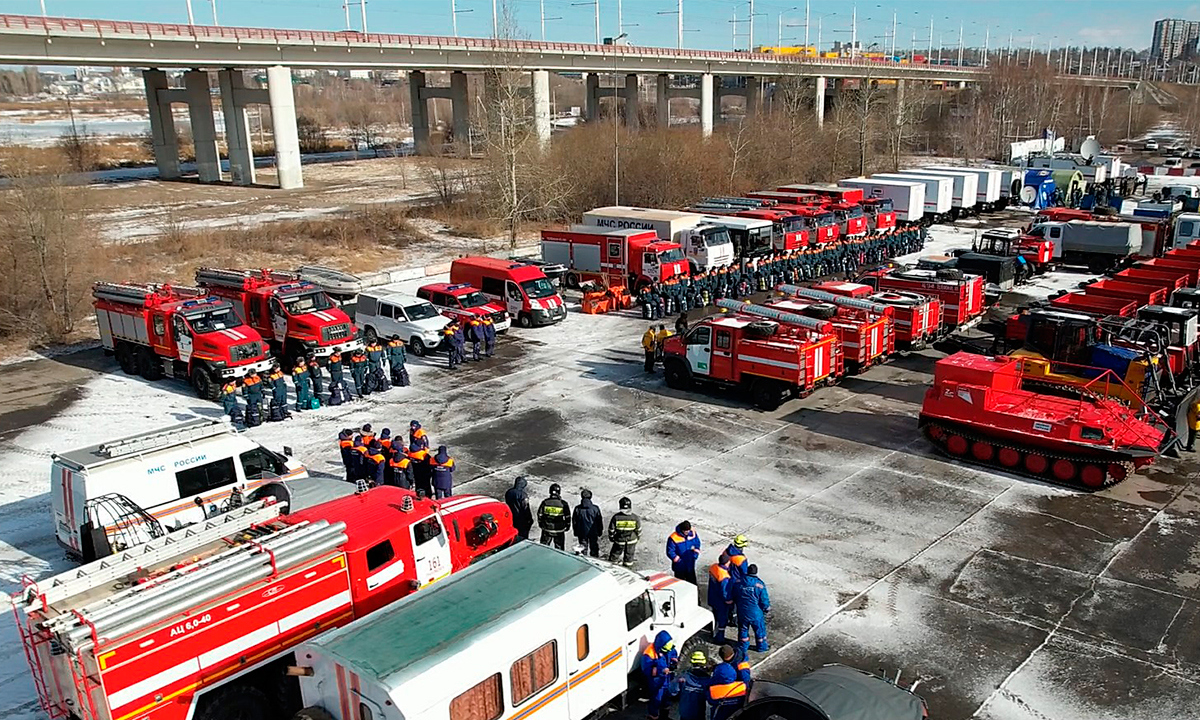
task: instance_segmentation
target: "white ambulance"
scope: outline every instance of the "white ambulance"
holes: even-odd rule
[[[711,612],[697,603],[697,586],[664,574],[645,576],[606,562],[564,553],[538,543],[520,543],[368,616],[302,644],[295,652],[296,665],[287,672],[299,676],[304,706],[297,718],[331,717],[337,720],[523,720],[536,712],[538,720],[583,720],[621,698],[629,686],[629,675],[639,665],[641,654],[660,631],[667,631],[682,659],[702,648],[714,621]]]
[[[87,562],[117,552],[219,513],[249,499],[269,496],[287,502],[286,480],[308,476],[306,468],[236,432],[227,421],[198,418],[174,426],[52,455],[50,490],[57,539],[70,555]]]

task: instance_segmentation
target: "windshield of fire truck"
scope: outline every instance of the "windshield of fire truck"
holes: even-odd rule
[[[783,232],[791,233],[801,231],[805,229],[804,217],[794,215],[793,216],[789,216],[783,220]]]
[[[472,308],[482,306],[490,301],[478,291],[472,291],[465,294],[456,296],[462,308]]]
[[[893,211],[894,208],[892,200],[888,199],[879,199],[874,205],[876,212],[888,212]]]
[[[731,235],[727,229],[722,228],[714,230],[704,234],[704,242],[707,247],[719,246],[732,243]]]
[[[833,213],[824,213],[816,217],[816,226],[821,227],[831,226],[837,224],[837,221]]]
[[[863,211],[861,207],[857,205],[855,205],[847,210],[848,217],[854,218],[863,216]]]
[[[532,280],[523,281],[519,284],[529,299],[539,299],[554,296],[556,292],[555,288],[548,279],[543,277]]]
[[[657,253],[657,258],[660,263],[666,263],[680,261],[684,259],[684,256],[680,248],[674,248]]]
[[[331,309],[333,305],[327,295],[320,290],[288,297],[283,300],[286,312],[290,315],[298,315]]]
[[[239,327],[243,323],[233,311],[231,307],[226,306],[200,313],[192,314],[183,316],[194,333],[201,334]]]
[[[757,248],[770,245],[772,229],[771,227],[764,227],[751,230],[748,232],[749,248]]]

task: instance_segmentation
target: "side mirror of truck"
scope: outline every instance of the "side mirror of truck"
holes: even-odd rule
[[[293,457],[293,449],[289,446],[283,446],[283,452],[286,457]]]

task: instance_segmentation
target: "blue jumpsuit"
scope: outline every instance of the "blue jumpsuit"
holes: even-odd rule
[[[748,567],[748,561],[742,549],[730,544],[724,552],[730,559],[729,571],[732,577],[734,589],[744,581],[746,568]]]
[[[728,565],[715,563],[710,566],[707,590],[707,602],[714,616],[714,642],[722,645],[725,641],[725,629],[729,622],[730,611],[733,599],[732,592],[732,580]]]
[[[497,336],[493,321],[489,318],[484,320],[482,325],[485,348],[485,353],[487,357],[492,357],[494,353]]]
[[[671,562],[674,576],[696,584],[696,562],[701,552],[701,541],[697,533],[693,530],[684,535],[676,531],[669,536],[666,545],[666,555]]]
[[[677,664],[678,654],[674,647],[670,634],[664,630],[656,635],[654,643],[643,651],[640,662],[642,672],[649,687],[651,697],[648,706],[648,715],[651,720],[657,720],[669,687],[669,671]]]
[[[745,581],[738,587],[735,597],[738,615],[739,648],[743,656],[748,652],[750,630],[753,629],[756,640],[755,652],[764,652],[769,649],[766,637],[766,626],[764,613],[770,611],[770,603],[768,591],[764,583],[756,576],[746,576]]]
[[[679,720],[705,720],[705,709],[707,690],[711,680],[710,674],[702,669],[694,669],[686,673],[682,681],[678,708]]]

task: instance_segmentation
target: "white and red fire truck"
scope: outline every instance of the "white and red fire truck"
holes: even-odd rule
[[[806,395],[821,384],[832,384],[844,373],[840,343],[834,328],[829,322],[722,298],[716,304],[734,313],[705,318],[690,328],[686,335],[669,337],[664,346],[664,371],[667,385],[676,389],[688,389],[695,381],[747,389],[755,405],[766,410],[776,409],[786,398]]]
[[[664,281],[687,272],[688,262],[679,243],[660,239],[654,230],[575,225],[566,230],[543,230],[541,234],[542,260],[563,265],[569,269],[565,277],[566,285],[578,288],[579,282],[598,279],[608,286],[625,286],[635,293],[650,283]]]
[[[866,198],[860,203],[870,222],[871,232],[878,233],[888,232],[896,228],[897,218],[891,199],[882,198]]]
[[[907,291],[887,290],[878,291],[869,285],[839,281],[830,281],[813,285],[814,289],[849,298],[855,298],[889,306],[893,309],[897,347],[919,349],[940,335],[941,325],[941,305],[938,299]]]
[[[964,274],[957,270],[938,270],[891,268],[881,268],[863,274],[858,280],[881,290],[901,291],[936,297],[940,302],[942,310],[942,324],[947,331],[965,325],[982,316],[984,312],[984,280],[981,276]]]
[[[196,283],[212,293],[228,299],[235,304],[244,319],[270,341],[275,352],[289,364],[298,357],[311,353],[321,358],[337,353],[347,353],[361,346],[361,341],[356,339],[353,325],[348,315],[318,286],[302,279],[297,274],[266,269],[244,270],[203,267],[196,271]]]
[[[434,501],[395,487],[379,487],[283,516],[280,503],[256,502],[125,552],[38,582],[27,580],[13,598],[14,612],[42,707],[49,717],[89,720],[273,720],[299,711],[298,684],[284,670],[295,663],[292,650],[297,643],[371,613],[508,545],[515,537],[510,511],[503,502],[472,494]]]
[[[843,359],[847,372],[861,372],[873,365],[885,361],[895,350],[895,327],[892,307],[868,301],[849,298],[809,288],[783,284],[776,289],[789,297],[768,301],[768,306],[805,316],[828,320],[833,326],[841,342]]]
[[[200,398],[215,399],[223,382],[248,375],[252,371],[266,371],[272,366],[259,333],[241,321],[230,303],[196,288],[151,284],[123,284],[100,282],[93,286],[94,308],[102,346],[107,353],[114,354],[122,370],[129,375],[137,374],[152,381],[170,377],[188,379]]]
[[[445,316],[461,323],[476,318],[490,317],[497,332],[504,332],[511,327],[511,318],[503,304],[489,300],[480,290],[467,283],[433,283],[419,288],[416,293],[417,297],[428,301]]]

